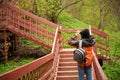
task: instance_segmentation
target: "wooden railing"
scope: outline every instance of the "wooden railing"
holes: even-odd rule
[[[16,34],[21,35],[21,36],[29,39],[30,40],[34,41],[36,43],[48,48],[50,48],[52,49],[51,53],[43,57],[25,65],[11,71],[4,74],[0,75],[0,80],[8,80],[6,79],[13,80],[34,80],[38,79],[42,80],[51,79],[51,80],[55,77],[56,67],[58,66],[56,66],[58,62],[55,61],[58,61],[57,55],[59,50],[59,42],[58,35],[59,25],[53,24],[55,23],[50,22],[45,19],[38,17],[30,13],[20,9],[8,3],[7,3],[3,5],[5,7],[1,7],[4,12],[5,13],[1,14],[1,17],[4,17],[3,14],[6,14],[5,18],[6,20],[4,21],[5,25],[5,26],[2,28],[7,29]],[[2,24],[3,24],[3,22],[1,22]],[[41,72],[43,71],[44,73]],[[54,57],[55,56],[57,57]]]
[[[109,46],[109,35],[106,33],[97,29],[93,28],[91,28],[91,31],[93,35],[96,39],[96,46],[97,52],[99,52],[107,56],[111,56],[108,54],[110,53]]]
[[[6,25],[7,23],[6,28],[12,32],[22,36],[29,39],[38,44],[50,48],[52,48],[52,44],[53,42],[56,29],[59,25],[53,23],[48,21],[47,20],[32,14],[28,12],[18,8],[14,6],[9,3],[6,3],[5,6],[5,14],[7,15],[6,22],[5,21]]]
[[[53,80],[55,78],[57,70],[57,66],[59,61],[57,60],[59,60],[59,56],[58,56],[60,44],[59,43],[59,36],[58,29],[60,28],[57,28],[54,40],[53,47],[52,48],[52,52],[49,54],[53,54],[54,57],[53,60],[52,68],[44,75],[39,79],[42,80]]]
[[[104,72],[98,61],[97,54],[96,56],[97,52],[96,54],[94,50],[93,51],[93,64],[94,72],[96,73],[94,73],[96,76],[96,80],[108,80],[107,77]]]
[[[6,24],[6,10],[4,10],[4,5],[2,4],[0,4],[0,31],[2,28],[3,30]]]
[[[96,41],[96,45],[95,45],[98,53],[105,54],[103,55],[109,56],[109,50],[110,52],[109,47],[109,35],[106,33],[97,29],[93,28],[91,28],[92,35],[95,37]],[[68,40],[75,35],[75,33],[78,29],[74,30],[69,30],[61,29],[62,36],[63,40],[62,45],[63,48],[67,48],[72,47],[68,45]],[[67,34],[67,38],[63,36],[66,36]],[[83,29],[79,29],[81,31]],[[80,38],[80,37],[81,36],[77,37]]]
[[[59,58],[58,55],[59,48],[60,44],[59,46],[58,31],[58,27],[55,34],[54,42],[53,46],[52,51],[51,53],[47,55],[32,62],[20,67],[16,69],[1,75],[0,74],[0,79],[3,80],[8,80],[6,79],[13,80],[39,80],[37,79],[41,80],[45,80],[50,79],[48,80],[53,80],[53,79],[55,76],[56,71],[57,67],[58,59]],[[43,67],[45,67],[45,70],[41,70],[44,64],[45,65],[47,64],[49,65]],[[41,77],[41,71],[44,71],[44,73]]]

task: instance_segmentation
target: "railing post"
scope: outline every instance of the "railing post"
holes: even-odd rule
[[[7,42],[7,38],[6,40],[7,36],[6,30],[4,30],[4,53],[5,59],[5,63],[7,63],[8,59],[8,53]]]
[[[59,47],[61,50],[62,46],[62,42],[63,44],[62,39],[63,39],[61,33],[61,31],[62,27],[60,26],[58,31],[58,35],[60,47]]]

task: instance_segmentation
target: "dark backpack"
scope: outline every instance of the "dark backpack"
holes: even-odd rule
[[[84,49],[82,49],[82,40],[79,40],[79,48],[75,50],[74,49],[74,54],[73,59],[78,62],[81,63],[85,62],[86,58],[86,53]]]

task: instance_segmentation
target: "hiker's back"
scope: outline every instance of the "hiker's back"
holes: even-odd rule
[[[85,66],[91,66],[93,60],[92,47],[83,47],[83,48],[86,52],[86,61]],[[84,63],[80,64],[78,63],[79,66],[84,66]]]

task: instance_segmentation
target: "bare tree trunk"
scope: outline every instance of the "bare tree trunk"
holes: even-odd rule
[[[5,29],[4,32],[4,51],[5,63],[6,64],[8,60],[8,54],[7,41],[7,34]]]
[[[103,25],[104,27],[103,22],[103,2],[104,1],[100,0],[100,5],[99,3],[100,7],[100,20],[99,24],[98,29],[103,29]]]
[[[77,14],[77,18],[78,20],[82,11],[81,10],[84,5],[84,0],[82,0],[82,2],[78,10],[79,12],[78,16]]]

